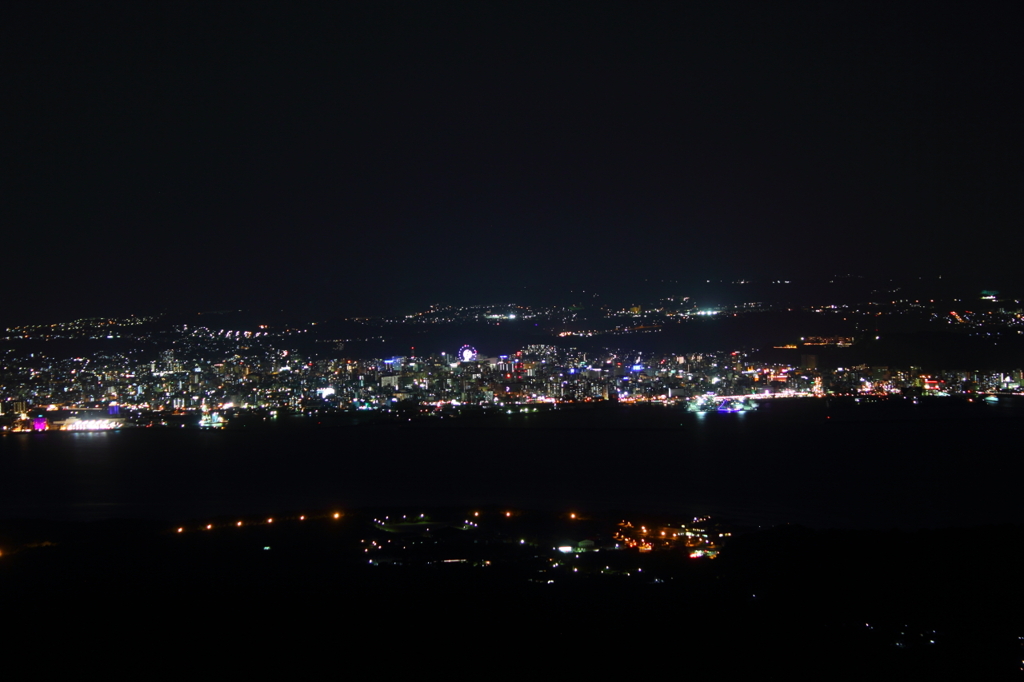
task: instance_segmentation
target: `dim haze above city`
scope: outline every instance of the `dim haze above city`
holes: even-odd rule
[[[6,64],[2,219],[7,239],[0,260],[5,282],[22,297],[0,316],[8,324],[49,323],[82,317],[207,310],[287,311],[298,317],[410,314],[438,301],[462,306],[503,300],[533,305],[574,304],[585,290],[615,305],[690,294],[688,286],[710,280],[827,282],[840,274],[909,280],[940,275],[968,283],[971,291],[1021,289],[1022,135],[1017,107],[1021,61],[1013,4],[987,3],[956,13],[936,4],[904,3],[887,7],[840,2],[787,4],[599,3],[217,3],[19,4],[9,9],[0,31]]]

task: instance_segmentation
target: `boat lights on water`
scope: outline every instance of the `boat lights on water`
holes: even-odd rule
[[[757,402],[746,398],[725,398],[718,396],[700,396],[689,401],[687,405],[687,410],[691,412],[715,412],[728,413],[749,411],[757,409]]]

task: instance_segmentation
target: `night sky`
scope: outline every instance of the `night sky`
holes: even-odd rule
[[[553,3],[76,3],[26,2],[7,5],[0,27],[3,73],[0,253],[8,321],[26,321],[171,309],[283,308],[320,313],[359,314],[410,310],[429,302],[478,303],[585,289],[646,293],[660,279],[823,277],[837,273],[959,276],[1019,287],[1024,203],[1020,13],[1015,3]]]

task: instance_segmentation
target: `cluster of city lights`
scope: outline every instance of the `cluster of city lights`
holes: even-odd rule
[[[121,428],[123,422],[106,419],[89,419],[69,423],[65,425],[62,430],[69,431],[100,431],[111,430]]]

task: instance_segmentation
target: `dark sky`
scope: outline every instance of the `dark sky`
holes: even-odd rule
[[[1015,4],[871,3],[518,3],[75,3],[25,2],[5,7],[0,35],[3,58],[2,269],[9,318],[183,309],[290,307],[312,311],[368,313],[438,301],[519,300],[524,289],[641,288],[643,280],[828,275],[839,272],[959,275],[1018,285],[1024,208],[1020,16]]]

